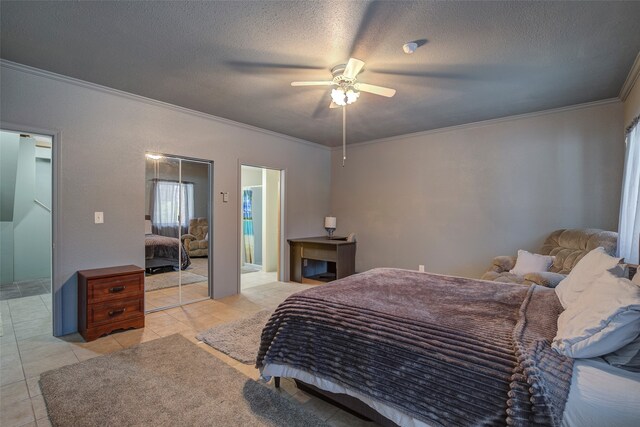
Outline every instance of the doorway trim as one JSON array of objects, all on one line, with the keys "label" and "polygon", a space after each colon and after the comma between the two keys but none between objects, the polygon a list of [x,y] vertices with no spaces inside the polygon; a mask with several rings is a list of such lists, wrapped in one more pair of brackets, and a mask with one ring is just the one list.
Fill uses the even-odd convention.
[{"label": "doorway trim", "polygon": [[286,181],[287,169],[283,167],[255,163],[251,162],[243,161],[239,158],[237,168],[237,191],[238,197],[236,211],[237,239],[238,245],[236,253],[237,260],[236,264],[237,286],[237,294],[241,294],[241,267],[242,223],[241,219],[242,213],[242,166],[274,170],[280,171],[280,198],[279,202],[280,216],[280,232],[278,237],[279,255],[279,265],[278,263],[279,274],[276,279],[279,281],[289,281],[288,260],[288,247],[285,236],[286,224]]},{"label": "doorway trim", "polygon": [[61,270],[59,251],[62,246],[61,222],[59,213],[61,204],[59,194],[60,173],[61,131],[41,128],[29,125],[16,124],[12,122],[0,121],[0,129],[12,132],[25,133],[32,133],[52,137],[52,143],[51,158],[52,172],[51,201],[52,199],[51,214],[51,280],[52,316],[52,336],[61,336],[63,331],[63,326],[62,321],[63,317],[62,296],[62,291],[56,292],[56,284],[61,286],[64,282],[60,274]]}]

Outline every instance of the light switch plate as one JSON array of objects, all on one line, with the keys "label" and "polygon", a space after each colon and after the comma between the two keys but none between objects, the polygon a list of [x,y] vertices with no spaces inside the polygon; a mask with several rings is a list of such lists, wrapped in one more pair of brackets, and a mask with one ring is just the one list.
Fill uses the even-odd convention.
[{"label": "light switch plate", "polygon": [[95,224],[100,224],[104,223],[104,213],[102,212],[96,212],[94,213],[95,219]]},{"label": "light switch plate", "polygon": [[229,193],[227,192],[221,192],[221,193],[223,197],[223,202],[226,203],[228,202],[229,198]]}]

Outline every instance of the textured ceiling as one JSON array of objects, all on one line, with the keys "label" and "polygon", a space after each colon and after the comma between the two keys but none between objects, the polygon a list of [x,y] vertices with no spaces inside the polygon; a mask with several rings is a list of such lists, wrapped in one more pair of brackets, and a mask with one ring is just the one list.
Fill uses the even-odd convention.
[{"label": "textured ceiling", "polygon": [[[364,93],[348,110],[348,142],[357,142],[615,97],[618,93],[640,48],[640,2],[354,2],[350,1],[258,2],[252,1],[214,2],[1,2],[1,58],[335,147],[341,143],[341,110],[328,110],[330,99],[328,88],[289,87],[292,80],[329,80],[331,68],[353,56],[367,62],[359,81],[397,88],[396,97],[386,98]],[[401,44],[420,38],[428,41],[412,55],[402,54]]]}]

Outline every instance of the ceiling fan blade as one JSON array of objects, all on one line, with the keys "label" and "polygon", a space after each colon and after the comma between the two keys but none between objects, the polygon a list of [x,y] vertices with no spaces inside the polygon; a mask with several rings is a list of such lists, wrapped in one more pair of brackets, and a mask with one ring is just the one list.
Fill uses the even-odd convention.
[{"label": "ceiling fan blade", "polygon": [[354,11],[354,20],[361,16],[357,30],[349,51],[349,57],[364,57],[369,58],[373,56],[373,53],[379,49],[381,45],[385,45],[385,41],[389,39],[389,33],[402,24],[404,15],[413,13],[412,7],[403,7],[398,5],[398,2],[388,1],[373,1],[368,3],[364,10],[357,10],[357,5],[353,5]]},{"label": "ceiling fan blade", "polygon": [[365,64],[364,62],[355,58],[350,58],[342,75],[350,79],[354,79],[362,69]]},{"label": "ceiling fan blade", "polygon": [[330,109],[339,108],[340,106],[334,102],[332,101],[329,106]]},{"label": "ceiling fan blade", "polygon": [[363,83],[357,83],[353,86],[358,90],[363,92],[367,92],[387,97],[393,97],[397,91],[394,89],[388,88],[369,84]]},{"label": "ceiling fan blade", "polygon": [[300,64],[278,63],[259,62],[241,61],[228,61],[226,64],[235,69],[241,71],[245,71],[249,70],[254,71],[260,69],[264,71],[273,70],[283,69],[288,70],[321,70],[326,69],[323,67]]},{"label": "ceiling fan blade", "polygon": [[323,119],[327,116],[329,111],[326,107],[327,94],[323,92],[323,94],[319,99],[312,113],[311,117],[314,119]]},{"label": "ceiling fan blade", "polygon": [[414,77],[440,78],[443,79],[465,79],[470,77],[460,73],[446,72],[422,71],[389,70],[368,69],[368,71],[378,74],[392,75]]},{"label": "ceiling fan blade", "polygon": [[291,86],[329,86],[334,84],[334,82],[332,81],[293,81],[295,82],[291,82]]}]

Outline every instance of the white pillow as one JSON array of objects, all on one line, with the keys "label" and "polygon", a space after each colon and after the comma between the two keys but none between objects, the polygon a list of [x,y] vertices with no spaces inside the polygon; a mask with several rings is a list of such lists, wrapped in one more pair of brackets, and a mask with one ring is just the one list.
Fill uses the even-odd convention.
[{"label": "white pillow", "polygon": [[[640,329],[638,335],[632,342],[612,353],[603,357],[611,365],[636,372],[640,372]],[[630,282],[640,287],[640,274],[636,273]]]},{"label": "white pillow", "polygon": [[152,234],[152,224],[151,220],[145,220],[145,235],[148,235]]},{"label": "white pillow", "polygon": [[557,334],[552,343],[552,347],[562,354],[574,358],[588,358],[600,356],[619,350],[637,337],[640,326],[640,287],[631,283],[628,279],[616,277],[609,272],[605,271],[584,291],[574,303],[559,316]]},{"label": "white pillow", "polygon": [[510,273],[518,275],[524,275],[528,273],[544,272],[548,271],[556,257],[534,254],[524,250],[518,250],[518,253],[516,263],[514,267],[510,272]]},{"label": "white pillow", "polygon": [[634,276],[632,280],[632,284],[633,283],[637,285],[640,286],[640,271],[637,271]]},{"label": "white pillow", "polygon": [[598,247],[587,254],[575,265],[569,275],[556,286],[555,291],[562,305],[565,309],[578,299],[580,295],[595,279],[606,271],[615,267],[621,259],[612,257],[605,252],[604,248]]}]

